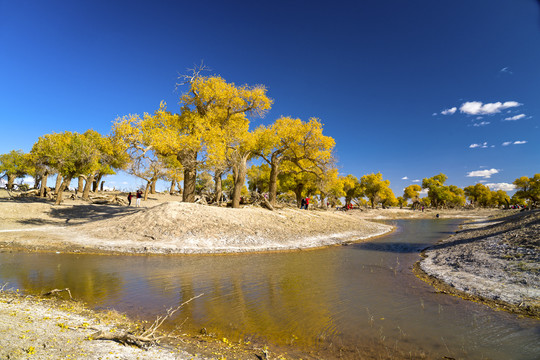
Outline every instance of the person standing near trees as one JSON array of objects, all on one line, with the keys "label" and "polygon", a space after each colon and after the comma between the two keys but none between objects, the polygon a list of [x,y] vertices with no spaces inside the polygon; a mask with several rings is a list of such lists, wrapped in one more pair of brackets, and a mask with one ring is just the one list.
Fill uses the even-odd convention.
[{"label": "person standing near trees", "polygon": [[308,210],[309,204],[309,197],[306,197],[305,200],[305,210]]},{"label": "person standing near trees", "polygon": [[127,197],[128,201],[128,206],[132,205],[131,204],[132,197],[132,193],[130,191]]},{"label": "person standing near trees", "polygon": [[136,207],[140,207],[141,200],[142,196],[142,192],[139,190],[137,190],[136,197]]}]

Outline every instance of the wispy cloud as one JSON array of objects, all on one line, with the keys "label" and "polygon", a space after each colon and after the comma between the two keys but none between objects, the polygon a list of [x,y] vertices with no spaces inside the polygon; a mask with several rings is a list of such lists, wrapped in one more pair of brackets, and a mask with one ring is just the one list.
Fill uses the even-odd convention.
[{"label": "wispy cloud", "polygon": [[510,74],[510,75],[514,73],[507,67],[505,67],[503,68],[499,71],[501,73]]},{"label": "wispy cloud", "polygon": [[420,180],[418,179],[413,180],[411,181],[413,182],[417,183],[415,182],[420,182]]},{"label": "wispy cloud", "polygon": [[514,141],[514,143],[512,144],[517,145],[525,144],[529,141],[526,141],[522,140],[524,141]]},{"label": "wispy cloud", "polygon": [[488,183],[485,185],[491,189],[489,190],[496,191],[500,190],[507,191],[511,191],[515,189],[516,188],[515,185],[508,183]]},{"label": "wispy cloud", "polygon": [[523,104],[521,104],[515,101],[509,101],[502,103],[500,102],[483,104],[482,102],[478,101],[472,101],[463,103],[460,108],[460,112],[471,115],[489,115],[498,113],[505,109],[517,107]]},{"label": "wispy cloud", "polygon": [[524,114],[518,114],[520,115],[511,116],[513,117],[508,117],[503,120],[507,121],[516,121],[524,118],[527,116]]},{"label": "wispy cloud", "polygon": [[406,176],[405,176],[400,179],[404,180],[406,180],[410,179]]},{"label": "wispy cloud", "polygon": [[474,143],[470,145],[469,144],[469,148],[487,148],[489,143],[485,142],[481,144]]},{"label": "wispy cloud", "polygon": [[457,110],[457,107],[451,107],[453,108],[446,109],[442,111],[441,112],[442,115],[450,115],[454,114]]},{"label": "wispy cloud", "polygon": [[469,172],[468,172],[466,176],[469,177],[481,177],[486,179],[491,177],[493,175],[499,173],[499,170],[493,168],[491,169],[484,170],[480,170]]},{"label": "wispy cloud", "polygon": [[472,124],[474,125],[472,126],[478,127],[485,126],[490,124],[490,122],[484,121],[481,122]]},{"label": "wispy cloud", "polygon": [[512,144],[512,141],[505,141],[507,142],[503,142],[502,145],[503,146],[507,146]]}]

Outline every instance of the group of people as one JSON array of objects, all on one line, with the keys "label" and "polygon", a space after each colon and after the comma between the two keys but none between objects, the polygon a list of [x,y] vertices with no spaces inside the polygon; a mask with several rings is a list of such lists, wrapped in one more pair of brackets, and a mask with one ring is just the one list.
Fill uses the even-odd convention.
[{"label": "group of people", "polygon": [[301,209],[303,209],[308,210],[309,204],[309,199],[310,201],[309,197],[308,197],[301,199]]},{"label": "group of people", "polygon": [[134,195],[133,196],[131,192],[130,191],[127,198],[128,200],[128,206],[131,206],[131,201],[133,197],[134,196],[136,197],[136,201],[135,205],[136,207],[140,207],[141,200],[142,196],[142,192],[141,190],[137,190],[136,194]]}]

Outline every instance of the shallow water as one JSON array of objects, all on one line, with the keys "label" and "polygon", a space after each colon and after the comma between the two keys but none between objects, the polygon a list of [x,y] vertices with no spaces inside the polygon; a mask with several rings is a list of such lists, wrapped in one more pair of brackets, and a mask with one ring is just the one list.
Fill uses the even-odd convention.
[{"label": "shallow water", "polygon": [[202,329],[233,341],[240,339],[274,344],[284,350],[299,349],[313,358],[413,358],[425,355],[429,358],[447,357],[470,359],[538,359],[540,354],[540,322],[493,310],[488,307],[447,295],[436,294],[432,288],[416,278],[411,271],[412,264],[419,259],[420,250],[455,231],[460,220],[406,220],[394,222],[398,229],[390,235],[368,242],[316,250],[279,253],[208,256],[113,256],[46,254],[0,253],[0,281],[33,293],[68,287],[74,296],[97,308],[114,308],[141,319],[153,320],[155,316],[199,294],[204,295],[185,306],[167,326],[171,327],[183,322],[182,329],[189,332],[198,332]]}]

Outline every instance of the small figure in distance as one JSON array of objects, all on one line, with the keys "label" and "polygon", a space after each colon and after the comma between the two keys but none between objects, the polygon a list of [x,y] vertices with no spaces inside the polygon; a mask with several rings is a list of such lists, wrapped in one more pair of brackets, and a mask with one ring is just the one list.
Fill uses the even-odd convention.
[{"label": "small figure in distance", "polygon": [[439,214],[436,214],[436,218],[439,218]]},{"label": "small figure in distance", "polygon": [[142,192],[139,190],[137,190],[136,195],[136,207],[140,207],[141,197],[142,199]]},{"label": "small figure in distance", "polygon": [[308,210],[309,204],[309,197],[306,197],[305,202],[305,210]]},{"label": "small figure in distance", "polygon": [[130,191],[127,197],[128,201],[128,206],[132,205],[131,204],[132,197],[132,193]]},{"label": "small figure in distance", "polygon": [[304,198],[303,197],[301,201],[301,205],[300,209],[304,209],[304,208],[306,204],[306,199]]}]

